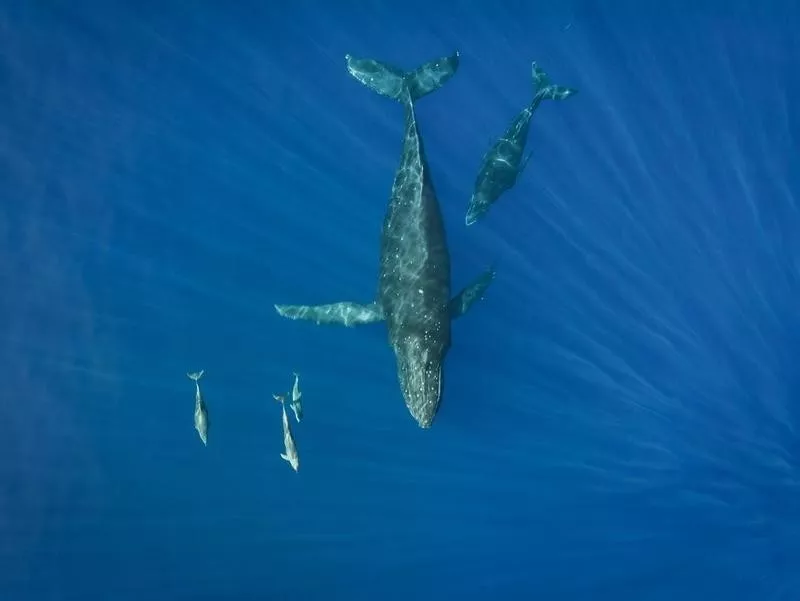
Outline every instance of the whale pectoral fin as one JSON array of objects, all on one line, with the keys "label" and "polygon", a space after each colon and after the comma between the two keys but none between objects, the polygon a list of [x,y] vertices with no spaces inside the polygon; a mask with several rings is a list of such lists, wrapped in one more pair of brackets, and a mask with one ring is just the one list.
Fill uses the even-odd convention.
[{"label": "whale pectoral fin", "polygon": [[279,315],[288,319],[313,321],[317,324],[331,324],[344,325],[349,327],[353,326],[378,322],[384,319],[383,311],[377,303],[365,304],[359,304],[351,302],[342,302],[330,304],[313,306],[293,305],[274,305]]},{"label": "whale pectoral fin", "polygon": [[518,175],[522,174],[524,171],[529,162],[533,152],[529,152],[523,159],[518,170]]},{"label": "whale pectoral fin", "polygon": [[449,307],[451,319],[455,319],[465,314],[475,303],[483,298],[483,295],[495,277],[496,273],[494,265],[459,292],[449,303]]}]

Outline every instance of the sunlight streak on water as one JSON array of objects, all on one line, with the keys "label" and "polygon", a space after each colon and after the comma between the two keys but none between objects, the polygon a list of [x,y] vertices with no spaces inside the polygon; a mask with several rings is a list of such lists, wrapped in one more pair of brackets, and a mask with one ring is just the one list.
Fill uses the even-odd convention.
[{"label": "sunlight streak on water", "polygon": [[[708,589],[727,599],[794,599],[800,592],[796,571],[800,534],[796,355],[800,345],[797,182],[791,157],[797,154],[787,79],[800,54],[788,31],[769,36],[735,19],[712,29],[701,14],[639,24],[571,7],[567,32],[559,15],[519,17],[509,4],[482,14],[459,4],[457,22],[444,19],[445,8],[430,7],[422,23],[416,8],[362,3],[343,25],[335,8],[249,6],[246,19],[215,6],[169,14],[143,8],[40,9],[54,19],[41,27],[33,7],[0,19],[13,90],[0,147],[0,176],[14,194],[0,214],[2,305],[9,325],[0,334],[0,347],[15,398],[0,407],[7,431],[0,474],[15,490],[0,500],[0,526],[22,550],[11,558],[19,591],[36,579],[42,594],[64,589],[84,598],[230,593],[323,598],[338,582],[353,599],[434,591],[441,597],[673,598]],[[442,409],[430,433],[415,428],[403,406],[384,326],[340,329],[285,322],[274,316],[273,302],[370,301],[375,293],[379,234],[400,146],[402,108],[356,84],[344,71],[345,51],[411,66],[457,48],[463,53],[461,71],[442,90],[418,103],[421,126],[447,224],[456,288],[496,258],[499,275],[481,303],[454,325]],[[480,155],[531,96],[530,60],[539,60],[555,81],[581,90],[574,99],[542,106],[531,124],[531,166],[481,225],[462,227]],[[308,419],[296,429],[304,465],[296,478],[281,465],[278,412],[270,393],[282,390],[293,368],[302,372]],[[212,414],[211,446],[201,450],[191,428],[192,386],[184,372],[207,368],[206,394]]]}]

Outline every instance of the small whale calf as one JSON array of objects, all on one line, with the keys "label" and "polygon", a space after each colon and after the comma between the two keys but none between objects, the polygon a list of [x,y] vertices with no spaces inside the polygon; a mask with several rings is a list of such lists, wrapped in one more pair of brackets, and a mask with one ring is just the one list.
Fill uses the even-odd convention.
[{"label": "small whale calf", "polygon": [[196,390],[194,418],[194,426],[203,444],[207,446],[207,439],[209,423],[208,418],[208,413],[206,405],[202,397],[199,385],[199,381],[204,374],[204,370],[187,373],[187,376],[195,382]]},{"label": "small whale calf", "polygon": [[450,258],[441,211],[435,192],[414,109],[414,100],[436,89],[452,77],[458,65],[458,52],[450,57],[434,60],[413,71],[407,73],[374,60],[346,57],[348,72],[375,92],[401,101],[405,109],[405,124],[402,151],[382,229],[377,300],[368,304],[345,302],[315,306],[293,305],[275,305],[276,310],[282,317],[349,326],[386,321],[390,342],[395,353],[398,379],[407,408],[420,427],[430,429],[442,398],[443,364],[451,343],[451,322],[465,313],[479,299],[494,276],[485,274],[455,297],[450,298]]},{"label": "small whale calf", "polygon": [[563,100],[577,93],[576,89],[550,84],[547,74],[533,61],[532,66],[532,75],[534,90],[533,101],[517,115],[501,137],[489,150],[483,158],[468,207],[465,220],[467,226],[471,225],[483,218],[493,204],[508,190],[514,186],[519,176],[524,170],[530,158],[530,154],[523,156],[528,136],[531,118],[543,99]]},{"label": "small whale calf", "polygon": [[296,445],[292,433],[287,413],[285,407],[285,398],[281,395],[273,395],[274,399],[280,402],[282,410],[282,417],[283,435],[285,451],[279,456],[290,465],[296,473],[299,469],[299,457]]}]

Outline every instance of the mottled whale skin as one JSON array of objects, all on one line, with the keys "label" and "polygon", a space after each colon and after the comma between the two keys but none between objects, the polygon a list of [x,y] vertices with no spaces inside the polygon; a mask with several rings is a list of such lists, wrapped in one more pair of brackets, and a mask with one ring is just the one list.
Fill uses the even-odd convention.
[{"label": "mottled whale skin", "polygon": [[287,318],[350,326],[385,321],[396,358],[398,379],[407,408],[420,427],[430,428],[441,402],[444,359],[451,344],[451,321],[462,315],[482,297],[495,275],[493,266],[451,300],[450,293],[450,258],[442,216],[425,156],[414,108],[414,100],[438,88],[453,75],[458,65],[458,53],[450,57],[432,61],[407,74],[374,60],[346,57],[349,72],[373,91],[402,102],[405,108],[405,125],[401,160],[395,176],[388,208],[382,230],[377,300],[369,305],[346,302],[318,306],[276,305],[277,312]]},{"label": "mottled whale skin", "polygon": [[550,84],[545,72],[533,61],[532,66],[532,75],[534,90],[533,101],[515,117],[500,139],[496,141],[483,158],[468,207],[465,220],[467,226],[472,225],[484,217],[492,205],[508,190],[513,187],[528,162],[530,155],[522,159],[529,132],[530,120],[542,101],[546,99],[563,100],[577,93],[575,89]]},{"label": "mottled whale skin", "polygon": [[372,59],[356,58],[349,54],[345,56],[347,70],[353,77],[372,90],[379,94],[404,103],[406,93],[410,94],[411,100],[415,102],[424,96],[438,89],[454,75],[458,68],[460,56],[456,50],[451,56],[437,58],[426,63],[411,72],[406,72],[390,64]]}]

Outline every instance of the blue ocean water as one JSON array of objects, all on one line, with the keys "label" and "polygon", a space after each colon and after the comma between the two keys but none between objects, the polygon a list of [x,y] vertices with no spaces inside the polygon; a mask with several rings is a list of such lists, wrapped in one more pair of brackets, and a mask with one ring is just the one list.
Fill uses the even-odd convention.
[{"label": "blue ocean water", "polygon": [[[0,598],[7,601],[364,599],[731,600],[800,600],[800,312],[800,36],[800,8],[793,2],[425,2],[83,2],[12,0],[0,8]],[[280,319],[272,304],[371,300],[375,295],[380,230],[402,141],[402,107],[359,86],[343,68],[346,52],[409,67],[460,50],[460,70],[442,89],[419,101],[417,111],[446,224],[456,291],[495,261],[498,275],[482,302],[454,325],[444,402],[431,430],[419,429],[404,407],[384,326],[342,329]],[[574,99],[543,105],[532,120],[530,164],[518,183],[478,225],[464,227],[466,206],[482,154],[531,97],[530,61],[537,60],[555,82],[580,89]],[[293,371],[300,373],[306,417],[293,427],[302,461],[297,474],[283,461],[280,411],[271,394],[288,389]],[[200,370],[211,423],[207,448],[193,430],[194,387],[185,372]]]}]

